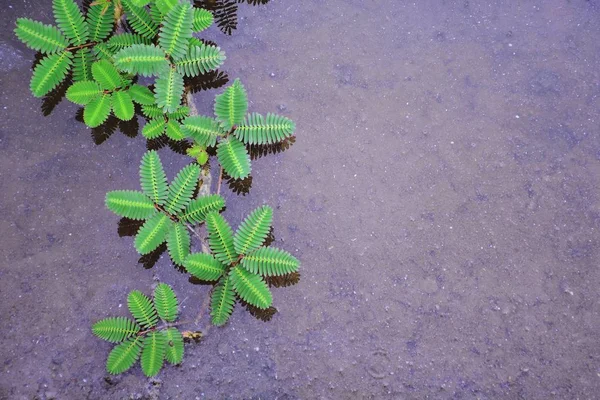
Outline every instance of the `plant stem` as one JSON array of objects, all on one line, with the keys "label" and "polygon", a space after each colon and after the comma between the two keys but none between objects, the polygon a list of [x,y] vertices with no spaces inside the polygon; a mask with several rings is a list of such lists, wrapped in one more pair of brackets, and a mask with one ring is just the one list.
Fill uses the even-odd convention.
[{"label": "plant stem", "polygon": [[97,44],[96,42],[92,42],[76,46],[68,47],[64,50],[68,51],[75,50],[87,47],[93,46]]},{"label": "plant stem", "polygon": [[220,171],[218,183],[217,188],[216,194],[220,194],[222,180],[223,174],[223,168],[221,165]]}]

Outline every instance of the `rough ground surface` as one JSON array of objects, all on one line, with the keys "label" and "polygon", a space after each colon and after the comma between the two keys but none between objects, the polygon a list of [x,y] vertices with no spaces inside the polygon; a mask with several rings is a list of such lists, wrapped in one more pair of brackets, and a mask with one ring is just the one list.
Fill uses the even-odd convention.
[{"label": "rough ground surface", "polygon": [[[138,187],[137,166],[145,148],[141,138],[131,139],[118,132],[96,147],[87,128],[74,120],[75,107],[64,102],[46,119],[28,90],[32,54],[12,36],[14,20],[21,15],[51,23],[51,3],[9,0],[3,3],[0,55],[1,82],[0,161],[1,262],[0,277],[1,346],[0,399],[230,398],[235,399],[424,399],[593,399],[600,393],[599,303],[600,190],[600,9],[597,1],[571,0],[519,1],[275,1],[264,7],[241,6],[239,28],[230,38],[214,30],[207,34],[227,51],[226,71],[246,83],[254,112],[278,110],[296,121],[298,141],[289,151],[255,162],[252,193],[240,198],[229,192],[226,216],[236,224],[247,211],[264,202],[275,207],[276,244],[296,254],[303,261],[301,284],[274,292],[278,313],[270,323],[262,323],[238,308],[226,328],[212,329],[201,344],[187,346],[183,366],[163,370],[159,381],[149,382],[137,367],[125,375],[105,381],[104,362],[111,346],[91,336],[90,323],[109,315],[125,315],[124,298],[133,288],[149,292],[154,277],[173,284],[183,301],[183,318],[195,317],[207,287],[190,285],[165,256],[152,270],[139,267],[131,239],[116,236],[117,219],[103,205],[105,191]],[[187,161],[167,149],[160,151],[171,175]],[[209,110],[214,91],[196,97],[201,111]]]}]

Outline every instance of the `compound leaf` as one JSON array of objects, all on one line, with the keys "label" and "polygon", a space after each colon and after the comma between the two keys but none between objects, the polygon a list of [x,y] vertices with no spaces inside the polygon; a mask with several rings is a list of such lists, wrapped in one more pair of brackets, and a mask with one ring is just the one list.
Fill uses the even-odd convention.
[{"label": "compound leaf", "polygon": [[151,40],[147,38],[140,35],[129,33],[124,33],[122,34],[116,35],[110,38],[108,42],[108,46],[114,51],[118,51],[136,44],[141,44],[148,45],[152,44]]},{"label": "compound leaf", "polygon": [[184,84],[183,77],[173,68],[168,68],[160,73],[155,83],[155,97],[156,103],[164,112],[168,113],[176,111],[180,104],[184,89]]},{"label": "compound leaf", "polygon": [[180,58],[174,64],[178,72],[186,76],[191,77],[206,73],[219,67],[224,61],[226,59],[225,54],[219,47],[206,45],[202,43],[199,45],[190,47],[188,51]]},{"label": "compound leaf", "polygon": [[244,144],[234,137],[230,137],[227,139],[223,140],[218,144],[217,151],[217,156],[221,165],[227,174],[234,179],[243,179],[249,176],[251,171],[250,157]]},{"label": "compound leaf", "polygon": [[73,66],[73,81],[75,82],[92,80],[91,65],[92,67],[93,58],[91,52],[89,48],[83,48],[76,51],[74,55]]},{"label": "compound leaf", "polygon": [[160,12],[162,16],[165,16],[174,6],[178,4],[178,0],[156,0],[155,3],[157,8]]},{"label": "compound leaf", "polygon": [[127,302],[129,310],[141,327],[146,329],[154,327],[158,321],[158,317],[155,309],[152,303],[148,297],[138,290],[135,290],[130,292],[127,298]]},{"label": "compound leaf", "polygon": [[140,331],[140,327],[133,321],[124,317],[110,317],[96,322],[92,327],[92,332],[98,337],[104,340],[115,343],[121,342],[130,337],[136,334]]},{"label": "compound leaf", "polygon": [[194,17],[191,4],[184,2],[176,5],[169,11],[163,21],[163,25],[160,29],[159,38],[159,44],[165,51],[169,55],[176,59],[183,57],[186,54],[189,40],[192,36],[192,26]]},{"label": "compound leaf", "polygon": [[72,61],[72,54],[67,51],[60,53],[55,53],[47,56],[41,60],[34,70],[30,85],[31,92],[37,97],[42,97],[56,87],[66,76]]},{"label": "compound leaf", "polygon": [[51,25],[47,25],[27,18],[18,18],[16,25],[15,34],[25,45],[34,50],[49,54],[63,50],[68,46],[69,42],[59,29]]},{"label": "compound leaf", "polygon": [[251,253],[246,255],[241,261],[241,265],[250,272],[266,276],[282,276],[297,271],[299,266],[299,261],[289,253],[280,249],[269,247],[262,247]]},{"label": "compound leaf", "polygon": [[74,83],[67,91],[66,94],[67,99],[76,104],[83,105],[87,104],[94,99],[100,96],[103,92],[102,88],[94,81],[82,81]]},{"label": "compound leaf", "polygon": [[121,0],[121,3],[126,12],[126,16],[130,26],[139,34],[152,40],[158,33],[158,25],[153,20],[145,8],[136,5],[130,0]]},{"label": "compound leaf", "polygon": [[226,88],[223,93],[215,97],[214,110],[216,116],[225,131],[231,130],[233,126],[242,123],[248,107],[247,93],[239,79],[236,79],[232,85]]},{"label": "compound leaf", "polygon": [[170,363],[174,365],[182,362],[184,351],[184,345],[183,338],[181,334],[178,329],[174,328],[169,328],[161,332],[165,335],[166,346],[165,359]]},{"label": "compound leaf", "polygon": [[134,74],[139,74],[146,77],[156,75],[167,69],[169,64],[166,58],[164,51],[160,48],[154,45],[136,44],[121,50],[114,55],[115,60],[115,64],[120,70]]},{"label": "compound leaf", "polygon": [[207,214],[214,211],[218,212],[223,209],[225,205],[225,201],[223,197],[217,194],[211,194],[213,195],[202,196],[195,199],[190,202],[184,211],[178,214],[178,219],[191,223],[199,223],[204,222]]},{"label": "compound leaf", "polygon": [[72,44],[77,45],[82,45],[88,40],[89,36],[88,27],[80,10],[76,3],[72,0],[53,0],[53,8],[54,16],[58,26],[63,32],[67,38],[69,38]]},{"label": "compound leaf", "polygon": [[166,345],[165,336],[159,331],[153,331],[146,335],[143,344],[143,348],[141,356],[141,365],[143,373],[148,377],[156,376],[162,367],[165,355]]},{"label": "compound leaf", "polygon": [[172,288],[168,285],[163,283],[159,283],[156,287],[154,291],[154,304],[157,311],[159,317],[163,320],[168,322],[172,322],[177,319],[178,305],[177,298]]},{"label": "compound leaf", "polygon": [[114,28],[114,5],[112,1],[102,4],[90,4],[86,17],[86,20],[88,25],[90,36],[89,40],[92,42],[99,42],[107,38]]},{"label": "compound leaf", "polygon": [[139,336],[131,338],[116,346],[110,353],[108,357],[106,367],[108,372],[113,375],[123,373],[133,366],[133,365],[139,358],[142,347],[142,337]]},{"label": "compound leaf", "polygon": [[233,232],[230,226],[224,218],[217,212],[212,211],[206,215],[206,226],[209,236],[209,245],[216,259],[225,264],[231,264],[237,261],[238,255],[235,250],[233,242]]},{"label": "compound leaf", "polygon": [[85,106],[84,111],[84,121],[87,126],[94,128],[100,125],[105,122],[109,115],[111,110],[111,94],[104,94],[92,100]]},{"label": "compound leaf", "polygon": [[154,104],[154,95],[148,87],[141,85],[137,84],[133,84],[129,89],[129,93],[133,101],[141,105],[150,105]]},{"label": "compound leaf", "polygon": [[175,121],[171,120],[170,119],[167,123],[166,128],[166,133],[165,131],[166,136],[175,141],[179,141],[186,138],[181,129],[180,124]]},{"label": "compound leaf", "polygon": [[250,272],[241,266],[237,266],[231,270],[230,277],[234,288],[236,292],[243,300],[252,305],[259,308],[264,309],[268,308],[272,303],[272,295],[267,285],[262,278],[258,275]]},{"label": "compound leaf", "polygon": [[190,237],[186,228],[182,223],[174,223],[167,235],[167,247],[171,258],[174,264],[179,265],[183,265],[184,261],[190,252],[190,244],[191,242]]},{"label": "compound leaf", "polygon": [[200,170],[197,164],[190,164],[179,171],[179,172],[169,186],[168,197],[165,206],[165,211],[171,214],[175,214],[184,209],[190,203],[200,175]]},{"label": "compound leaf", "polygon": [[235,128],[234,135],[245,144],[271,144],[279,142],[293,135],[295,128],[294,122],[285,117],[270,113],[267,114],[266,119],[260,114],[256,113],[252,113],[246,117],[242,124]]},{"label": "compound leaf", "polygon": [[159,156],[156,151],[147,151],[142,158],[140,168],[140,181],[143,192],[155,203],[161,205],[166,201],[168,194],[168,189],[167,178],[165,173]]},{"label": "compound leaf", "polygon": [[166,125],[166,121],[162,118],[154,119],[147,122],[144,126],[142,130],[142,135],[148,139],[153,139],[158,137],[164,133]]},{"label": "compound leaf", "polygon": [[193,139],[202,146],[210,147],[215,145],[218,137],[224,136],[225,134],[218,122],[212,118],[204,116],[190,116],[183,121],[182,128],[183,132],[189,137]]},{"label": "compound leaf", "polygon": [[125,190],[119,190],[115,191],[107,192],[105,201],[107,208],[119,216],[137,220],[143,220],[152,216],[156,210],[151,199],[141,192]]},{"label": "compound leaf", "polygon": [[261,246],[266,238],[270,230],[273,216],[273,209],[266,205],[255,209],[241,224],[237,230],[234,239],[234,244],[236,251],[240,254],[246,254],[251,250],[255,249]]},{"label": "compound leaf", "polygon": [[140,254],[144,255],[149,253],[156,249],[159,245],[163,243],[170,228],[173,223],[169,217],[163,213],[158,213],[147,220],[138,232],[134,243],[135,247]]},{"label": "compound leaf", "polygon": [[183,264],[184,267],[188,273],[199,279],[209,281],[216,281],[222,276],[225,271],[225,266],[211,255],[204,253],[193,253],[188,255]]},{"label": "compound leaf", "polygon": [[106,60],[101,60],[92,64],[92,74],[94,78],[100,85],[104,89],[109,90],[113,90],[121,86],[123,82],[119,73],[113,64]]},{"label": "compound leaf", "polygon": [[213,290],[211,298],[211,311],[212,323],[217,326],[224,325],[232,314],[235,302],[235,293],[233,289],[232,281],[230,277],[223,277],[217,286]]},{"label": "compound leaf", "polygon": [[114,115],[121,120],[128,121],[132,119],[134,115],[134,105],[130,95],[127,91],[118,91],[113,93],[112,98],[112,107]]},{"label": "compound leaf", "polygon": [[193,8],[193,32],[200,32],[206,29],[211,26],[214,20],[213,14],[209,11],[205,9],[199,8]]}]

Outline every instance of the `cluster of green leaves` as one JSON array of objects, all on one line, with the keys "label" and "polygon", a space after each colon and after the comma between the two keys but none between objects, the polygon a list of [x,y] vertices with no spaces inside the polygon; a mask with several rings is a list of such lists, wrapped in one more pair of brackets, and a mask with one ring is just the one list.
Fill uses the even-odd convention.
[{"label": "cluster of green leaves", "polygon": [[214,106],[215,117],[201,116],[191,116],[184,119],[181,125],[181,130],[185,136],[193,140],[199,148],[216,147],[217,157],[225,172],[234,179],[243,179],[249,176],[251,172],[250,156],[247,146],[256,144],[267,145],[281,142],[294,134],[295,123],[286,117],[269,113],[265,116],[257,113],[247,114],[248,108],[247,92],[241,81],[237,79],[220,94],[215,97]]},{"label": "cluster of green leaves", "polygon": [[[178,301],[172,288],[168,284],[160,283],[155,288],[152,301],[145,295],[139,291],[130,292],[127,299],[128,308],[135,320],[124,317],[111,317],[96,322],[92,327],[93,333],[98,337],[112,343],[119,343],[109,354],[106,365],[107,371],[111,374],[119,374],[128,370],[141,358],[141,367],[146,376],[155,376],[160,370],[165,360],[171,364],[177,364],[181,363],[184,353],[183,337],[180,330],[168,324],[176,321],[178,313]],[[158,326],[159,320],[163,320],[163,326]]]},{"label": "cluster of green leaves", "polygon": [[[67,90],[67,98],[74,103],[85,106],[84,121],[89,127],[96,127],[105,122],[111,112],[120,120],[130,120],[134,114],[134,102],[142,106],[149,121],[143,132],[147,138],[155,138],[163,134],[174,140],[182,140],[185,136],[181,132],[179,121],[187,116],[189,111],[183,105],[184,77],[194,77],[216,69],[225,61],[225,54],[218,46],[206,44],[193,36],[193,32],[201,32],[213,24],[213,16],[210,11],[192,6],[188,1],[170,0],[143,1],[139,0],[99,0],[92,2],[85,16],[73,0],[53,0],[53,11],[58,28],[25,18],[18,19],[15,31],[18,38],[31,48],[45,54],[34,70],[30,87],[36,97],[44,96],[59,85],[72,70],[73,85]],[[116,21],[124,17],[134,33],[121,33],[114,35]],[[138,76],[155,77],[154,85],[149,86],[135,84]]]},{"label": "cluster of green leaves", "polygon": [[182,265],[189,254],[191,240],[185,223],[195,224],[204,222],[206,217],[210,212],[221,210],[225,204],[224,198],[217,194],[192,198],[199,184],[200,168],[197,164],[191,164],[183,168],[169,185],[160,157],[156,151],[149,151],[143,156],[140,167],[140,179],[142,191],[120,190],[107,193],[105,202],[107,207],[117,215],[137,220],[146,220],[137,234],[134,243],[135,247],[140,254],[144,255],[150,253],[166,241],[170,257],[176,265]]},{"label": "cluster of green leaves", "polygon": [[299,261],[289,253],[280,249],[263,246],[271,228],[273,212],[272,208],[265,205],[254,210],[240,225],[235,233],[222,215],[215,211],[208,213],[205,218],[206,227],[209,235],[209,244],[212,254],[202,253],[193,253],[187,256],[183,265],[190,274],[201,280],[216,282],[211,299],[211,314],[213,325],[223,325],[230,317],[237,297],[249,304],[260,309],[266,309],[272,305],[272,295],[267,284],[263,278],[286,275],[298,271]]}]

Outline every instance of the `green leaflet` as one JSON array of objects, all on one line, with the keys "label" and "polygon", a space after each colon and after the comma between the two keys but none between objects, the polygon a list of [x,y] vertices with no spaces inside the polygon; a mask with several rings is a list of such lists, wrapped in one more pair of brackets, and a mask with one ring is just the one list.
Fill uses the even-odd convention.
[{"label": "green leaflet", "polygon": [[143,136],[148,139],[154,139],[158,137],[164,133],[166,124],[166,120],[162,119],[156,119],[148,121],[143,128],[142,131]]},{"label": "green leaflet", "polygon": [[225,201],[223,197],[217,194],[212,194],[214,195],[202,196],[191,201],[183,212],[179,213],[178,216],[181,220],[191,223],[199,223],[204,222],[207,214],[214,211],[218,212],[223,209],[225,205]]},{"label": "green leaflet", "polygon": [[139,231],[135,239],[134,246],[141,255],[147,254],[156,249],[159,245],[165,241],[167,233],[173,223],[168,216],[162,213],[156,214],[146,221]]},{"label": "green leaflet", "polygon": [[236,79],[233,84],[226,88],[223,93],[215,97],[214,110],[216,116],[225,131],[230,131],[234,125],[240,124],[243,120],[248,108],[247,94],[245,89],[239,79]]},{"label": "green leaflet", "polygon": [[152,19],[145,8],[136,6],[131,0],[121,0],[121,3],[126,12],[127,20],[132,28],[139,34],[152,40],[158,33],[158,26]]},{"label": "green leaflet", "polygon": [[53,0],[53,8],[54,16],[58,26],[73,45],[82,45],[87,41],[89,36],[88,27],[79,8],[73,0]]},{"label": "green leaflet", "polygon": [[237,261],[238,255],[235,250],[233,242],[233,232],[230,226],[224,218],[217,212],[211,212],[206,215],[206,226],[209,236],[209,245],[216,259],[225,264],[231,264]]},{"label": "green leaflet", "polygon": [[243,300],[252,305],[259,308],[264,309],[268,308],[272,303],[272,296],[267,285],[260,276],[250,272],[240,266],[231,269],[230,278],[236,292]]},{"label": "green leaflet", "polygon": [[105,60],[101,60],[92,64],[92,74],[94,78],[99,84],[103,89],[109,90],[113,90],[121,86],[123,82],[119,73],[115,67],[109,61]]},{"label": "green leaflet", "polygon": [[200,146],[210,147],[215,145],[218,137],[224,136],[225,134],[217,121],[213,118],[202,116],[190,116],[183,121],[182,128],[183,133],[187,136],[194,139]]},{"label": "green leaflet", "polygon": [[159,320],[155,309],[149,298],[140,291],[134,290],[128,294],[127,302],[129,310],[141,327],[147,329],[155,326]]},{"label": "green leaflet", "polygon": [[271,207],[265,205],[254,210],[240,225],[234,237],[234,244],[236,251],[240,254],[247,254],[248,251],[255,249],[261,246],[268,235],[272,222],[273,211]]},{"label": "green leaflet", "polygon": [[188,255],[183,264],[184,267],[188,273],[199,279],[207,281],[215,281],[219,279],[225,271],[225,266],[211,255],[204,253],[193,253]]},{"label": "green leaflet", "polygon": [[112,107],[114,115],[121,120],[126,121],[131,120],[134,115],[134,105],[130,95],[127,91],[118,91],[113,93],[112,98]]},{"label": "green leaflet", "polygon": [[165,359],[171,364],[175,365],[181,363],[183,358],[184,350],[184,345],[183,338],[180,332],[175,328],[169,328],[165,330],[164,329],[163,333],[165,337],[166,345]]},{"label": "green leaflet", "polygon": [[261,115],[257,113],[252,113],[246,117],[244,121],[234,130],[234,135],[245,144],[271,144],[279,142],[293,135],[295,128],[294,122],[283,116],[276,115],[271,113],[267,114],[266,119]]},{"label": "green leaflet", "polygon": [[201,44],[197,46],[190,46],[189,50],[178,60],[174,64],[178,72],[185,76],[192,77],[214,70],[221,66],[226,58],[224,52],[218,47]]},{"label": "green leaflet", "polygon": [[154,291],[154,304],[157,311],[159,317],[163,320],[168,322],[172,322],[177,319],[178,307],[178,302],[175,294],[172,288],[168,285],[163,283],[159,283],[156,287]]},{"label": "green leaflet", "polygon": [[166,346],[165,336],[160,332],[152,331],[144,338],[143,348],[141,356],[141,364],[143,373],[148,377],[156,376],[162,367],[164,361]]},{"label": "green leaflet", "polygon": [[185,208],[191,200],[194,191],[197,185],[200,174],[199,166],[192,164],[181,169],[169,186],[168,197],[165,203],[165,212],[172,214],[176,214]]},{"label": "green leaflet", "polygon": [[183,57],[187,51],[188,41],[192,36],[193,13],[191,4],[184,2],[176,5],[169,11],[163,21],[163,25],[160,29],[159,38],[159,44],[165,51],[169,55],[175,59]]},{"label": "green leaflet", "polygon": [[124,372],[131,368],[135,362],[139,359],[142,347],[142,338],[138,336],[128,339],[124,342],[116,346],[110,353],[108,357],[106,366],[107,370],[110,374],[119,374]]},{"label": "green leaflet", "polygon": [[91,66],[93,61],[93,57],[89,48],[83,48],[76,51],[74,55],[73,66],[73,81],[75,82],[92,80]]},{"label": "green leaflet", "polygon": [[133,101],[139,104],[144,105],[150,105],[154,104],[154,95],[148,87],[137,84],[133,84],[129,89],[129,93]]},{"label": "green leaflet", "polygon": [[44,24],[27,18],[17,18],[16,28],[14,31],[18,38],[31,49],[45,53],[54,53],[65,49],[69,44],[66,37],[62,33],[60,30],[53,26]]},{"label": "green leaflet", "polygon": [[245,255],[241,262],[241,265],[250,272],[266,276],[279,276],[288,274],[297,271],[299,266],[299,261],[288,252],[275,248],[267,247],[263,247],[246,255]]},{"label": "green leaflet", "polygon": [[167,198],[168,194],[168,189],[167,178],[165,173],[159,156],[156,151],[147,151],[142,158],[140,168],[140,181],[143,192],[156,204],[163,205]]},{"label": "green leaflet", "polygon": [[243,143],[234,137],[230,137],[227,139],[223,140],[218,144],[217,151],[217,156],[222,167],[229,176],[235,179],[243,179],[249,176],[251,171],[250,158],[247,150]]},{"label": "green leaflet", "polygon": [[233,290],[232,280],[228,277],[223,277],[217,286],[213,290],[211,298],[211,311],[212,323],[217,326],[224,325],[232,314],[235,302],[235,294]]},{"label": "green leaflet", "polygon": [[90,37],[89,40],[92,42],[99,42],[107,38],[113,29],[114,21],[114,5],[112,1],[104,4],[98,4],[90,5],[86,17],[86,21],[88,25]]},{"label": "green leaflet", "polygon": [[180,140],[185,139],[186,136],[183,133],[180,126],[176,121],[170,120],[167,122],[166,129],[166,136],[175,141],[179,141]]},{"label": "green leaflet", "polygon": [[108,47],[105,43],[99,43],[94,46],[92,50],[93,53],[98,60],[103,60],[101,59],[107,60],[112,62],[114,57],[114,53]]},{"label": "green leaflet", "polygon": [[100,125],[105,122],[109,115],[111,110],[111,94],[105,94],[98,97],[91,101],[85,106],[84,111],[84,121],[86,125],[92,128],[96,127]]},{"label": "green leaflet", "polygon": [[155,97],[156,103],[164,112],[168,113],[176,111],[180,104],[184,89],[183,77],[173,68],[170,68],[161,72],[155,82]]},{"label": "green leaflet", "polygon": [[209,11],[205,9],[199,8],[193,8],[193,28],[194,32],[200,32],[206,29],[211,26],[214,20],[213,14]]},{"label": "green leaflet", "polygon": [[164,51],[160,48],[154,45],[136,44],[121,50],[114,55],[116,67],[120,70],[134,74],[139,74],[143,76],[150,76],[157,75],[168,68],[169,64],[166,58]]},{"label": "green leaflet", "polygon": [[102,88],[94,81],[80,81],[82,82],[77,82],[70,86],[66,93],[66,96],[68,100],[76,104],[83,105],[87,104],[94,99],[100,96],[103,92]]},{"label": "green leaflet", "polygon": [[55,53],[47,56],[41,60],[34,70],[30,85],[31,92],[37,97],[42,97],[56,87],[66,76],[72,61],[72,54],[67,51],[60,53]]},{"label": "green leaflet", "polygon": [[156,0],[155,3],[157,8],[160,12],[162,16],[166,15],[174,6],[178,4],[178,0]]},{"label": "green leaflet", "polygon": [[136,334],[140,331],[140,327],[133,321],[124,317],[110,317],[96,322],[92,327],[92,332],[98,337],[107,341],[115,343],[121,342],[126,339]]},{"label": "green leaflet", "polygon": [[186,228],[182,223],[177,223],[172,225],[171,229],[167,235],[167,245],[170,257],[175,265],[183,265],[184,261],[190,252],[190,246],[191,242],[190,237]]},{"label": "green leaflet", "polygon": [[154,204],[144,193],[126,190],[116,190],[107,193],[105,202],[108,209],[120,216],[138,220],[143,220],[152,216],[156,211]]},{"label": "green leaflet", "polygon": [[113,36],[107,43],[109,47],[115,52],[120,50],[131,46],[137,44],[141,44],[148,45],[152,44],[151,40],[147,38],[140,35],[129,33],[124,33]]}]

